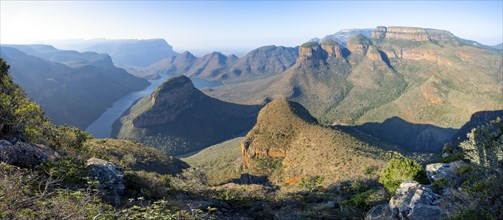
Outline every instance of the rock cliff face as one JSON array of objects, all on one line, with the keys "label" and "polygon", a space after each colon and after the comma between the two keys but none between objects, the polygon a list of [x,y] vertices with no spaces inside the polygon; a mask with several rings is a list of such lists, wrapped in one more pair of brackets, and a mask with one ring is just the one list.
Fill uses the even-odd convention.
[{"label": "rock cliff face", "polygon": [[194,151],[230,139],[247,131],[253,126],[260,106],[248,105],[240,105],[221,101],[207,96],[195,88],[190,79],[185,76],[178,76],[170,79],[157,88],[152,94],[139,100],[123,117],[114,124],[113,135],[123,139],[131,139],[157,148],[170,155],[175,155]]},{"label": "rock cliff face", "polygon": [[[384,152],[341,131],[321,126],[316,121],[302,105],[292,102],[275,100],[266,105],[259,113],[256,124],[246,136],[241,145],[242,153],[242,159],[245,170],[242,180],[248,183],[258,183],[269,182],[273,184],[293,184],[306,177],[320,175],[325,177],[325,185],[358,177],[364,175],[362,169],[352,169],[365,161],[365,164],[381,167],[384,163]],[[374,155],[372,158],[366,155]]]},{"label": "rock cliff face", "polygon": [[374,39],[384,39],[407,40],[421,42],[433,41],[442,42],[450,41],[454,38],[453,34],[447,31],[441,30],[431,29],[412,27],[400,27],[392,26],[388,27],[378,26],[373,32],[371,37]]}]

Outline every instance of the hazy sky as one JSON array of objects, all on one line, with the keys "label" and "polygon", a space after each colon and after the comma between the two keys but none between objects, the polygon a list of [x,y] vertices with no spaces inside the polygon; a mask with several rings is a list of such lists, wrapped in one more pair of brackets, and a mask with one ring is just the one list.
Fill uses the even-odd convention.
[{"label": "hazy sky", "polygon": [[503,1],[420,1],[416,2],[388,1],[383,2],[371,1],[241,1],[237,2],[225,1],[187,1],[183,2],[171,1],[145,1],[141,2],[127,1],[82,1],[26,2],[0,0],[0,43],[29,43],[44,40],[80,38],[88,39],[97,38],[119,39],[130,38],[142,39],[147,38],[163,38],[179,52],[186,50],[246,50],[265,45],[273,45],[296,46],[314,37],[322,37],[345,28],[372,28],[379,25],[390,26],[406,26],[425,27],[448,30],[457,36],[493,46],[503,41]]}]

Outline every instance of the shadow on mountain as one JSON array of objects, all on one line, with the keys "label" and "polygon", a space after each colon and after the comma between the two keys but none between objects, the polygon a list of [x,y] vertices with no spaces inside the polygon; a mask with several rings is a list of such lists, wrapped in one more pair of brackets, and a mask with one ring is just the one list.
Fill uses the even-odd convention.
[{"label": "shadow on mountain", "polygon": [[339,128],[346,130],[352,130],[353,132],[366,134],[394,145],[398,145],[401,150],[412,152],[422,152],[435,153],[441,151],[444,143],[448,142],[458,131],[458,129],[450,128],[444,128],[428,124],[416,124],[406,121],[399,117],[391,117],[380,123],[369,122],[359,126],[336,126]]}]

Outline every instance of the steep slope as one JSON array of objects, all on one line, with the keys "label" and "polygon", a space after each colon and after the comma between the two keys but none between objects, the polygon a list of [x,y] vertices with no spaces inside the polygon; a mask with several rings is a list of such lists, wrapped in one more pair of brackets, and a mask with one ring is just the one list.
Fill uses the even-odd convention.
[{"label": "steep slope", "polygon": [[299,48],[299,57],[295,65],[281,74],[265,79],[204,90],[209,95],[224,100],[241,103],[254,104],[273,99],[284,98],[301,103],[316,117],[326,124],[362,124],[366,122],[382,122],[387,119],[397,116],[412,123],[458,128],[470,118],[471,114],[477,111],[503,109],[501,72],[503,67],[501,53],[470,41],[458,38],[447,31],[420,28],[400,27],[376,27],[370,39],[362,35],[354,35],[345,46],[333,41],[325,40],[319,44],[315,42],[306,43]]},{"label": "steep slope", "polygon": [[274,184],[295,183],[306,177],[323,176],[325,185],[348,180],[365,179],[364,167],[382,167],[385,163],[385,152],[358,139],[342,131],[321,126],[317,122],[302,105],[294,102],[276,100],[266,105],[260,112],[257,119],[257,123],[254,127],[246,136],[241,145],[243,165],[247,174],[243,175],[242,180],[249,183],[268,181]]},{"label": "steep slope", "polygon": [[253,126],[259,106],[240,105],[221,101],[207,96],[195,88],[190,79],[185,76],[181,76],[172,78],[160,86],[150,95],[140,100],[130,108],[123,117],[114,124],[113,134],[119,138],[135,140],[160,149],[169,154],[181,154],[201,149],[234,137],[249,130]]},{"label": "steep slope", "polygon": [[130,75],[125,70],[115,67],[108,55],[88,52],[84,53],[79,53],[75,51],[62,51],[46,45],[13,46],[32,54],[31,56],[12,47],[2,46],[0,52],[0,56],[6,60],[11,66],[11,73],[15,81],[21,85],[27,93],[28,97],[40,104],[50,118],[57,124],[70,124],[83,129],[102,114],[112,103],[124,95],[148,86],[148,81]]}]

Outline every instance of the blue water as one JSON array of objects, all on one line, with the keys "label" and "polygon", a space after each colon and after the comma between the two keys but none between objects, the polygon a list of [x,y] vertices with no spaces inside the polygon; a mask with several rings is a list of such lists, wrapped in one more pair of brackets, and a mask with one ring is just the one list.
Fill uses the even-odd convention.
[{"label": "blue water", "polygon": [[[112,107],[108,108],[102,115],[86,128],[86,131],[90,133],[97,138],[106,138],[111,136],[112,126],[115,121],[137,100],[144,97],[148,95],[156,88],[161,84],[171,77],[173,75],[161,75],[160,79],[150,80],[148,81],[152,84],[140,91],[133,92],[124,96],[115,102],[113,103]],[[199,89],[207,87],[213,87],[218,86],[223,84],[221,82],[209,81],[204,80],[195,78],[191,78],[192,81],[195,87]]]}]

